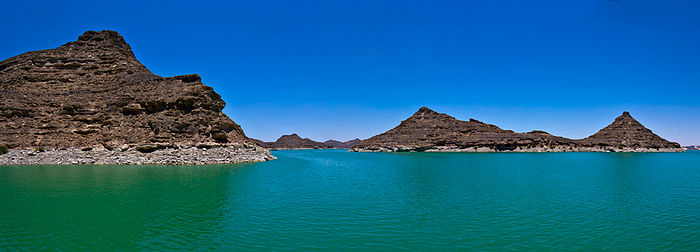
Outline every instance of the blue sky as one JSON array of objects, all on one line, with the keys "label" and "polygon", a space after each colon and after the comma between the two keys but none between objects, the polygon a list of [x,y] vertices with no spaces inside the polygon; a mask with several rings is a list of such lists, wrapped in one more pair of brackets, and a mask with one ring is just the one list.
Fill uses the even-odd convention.
[{"label": "blue sky", "polygon": [[248,136],[270,141],[283,134],[296,133],[315,140],[365,138],[389,130],[423,105],[465,120],[472,118],[517,131],[543,130],[566,137],[582,138],[594,133],[626,110],[658,135],[683,144],[700,144],[700,107],[698,100],[700,75],[700,1],[595,0],[491,1],[297,1],[178,1],[156,2],[122,1],[96,2],[92,1],[6,2],[0,13],[0,58],[5,59],[26,51],[53,48],[74,40],[86,30],[114,29],[123,35],[140,61],[156,74],[166,76],[199,73],[205,84],[213,87],[227,102],[225,112],[244,129]]}]

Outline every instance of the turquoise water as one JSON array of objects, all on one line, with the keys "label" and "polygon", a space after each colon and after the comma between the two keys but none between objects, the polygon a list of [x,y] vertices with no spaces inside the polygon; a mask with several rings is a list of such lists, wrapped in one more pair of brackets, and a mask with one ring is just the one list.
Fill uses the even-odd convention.
[{"label": "turquoise water", "polygon": [[340,150],[273,151],[278,160],[251,164],[198,166],[38,166],[0,167],[0,250],[114,250],[218,249],[223,250],[315,250],[335,249],[420,250],[470,249],[481,250],[683,250],[700,251],[700,152],[674,153],[353,153]]}]

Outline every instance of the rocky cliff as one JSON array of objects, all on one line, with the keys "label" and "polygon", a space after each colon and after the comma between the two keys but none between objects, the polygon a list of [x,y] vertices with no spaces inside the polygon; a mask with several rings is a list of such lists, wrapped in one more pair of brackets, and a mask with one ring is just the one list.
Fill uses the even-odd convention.
[{"label": "rocky cliff", "polygon": [[0,143],[6,144],[11,148],[36,148],[45,149],[74,148],[137,149],[141,152],[150,152],[159,149],[182,146],[249,145],[252,151],[264,153],[247,138],[242,129],[222,112],[225,103],[211,87],[204,85],[197,74],[163,78],[152,73],[136,59],[130,47],[118,33],[113,31],[87,31],[76,40],[54,49],[28,52],[0,62]]},{"label": "rocky cliff", "polygon": [[642,126],[626,112],[606,128],[586,139],[576,140],[555,136],[543,131],[533,131],[526,133],[518,133],[472,119],[465,121],[458,120],[451,116],[423,107],[396,127],[386,132],[358,143],[350,150],[355,151],[449,151],[472,152],[511,151],[526,151],[530,152],[549,151],[680,151],[680,145],[663,139]]}]

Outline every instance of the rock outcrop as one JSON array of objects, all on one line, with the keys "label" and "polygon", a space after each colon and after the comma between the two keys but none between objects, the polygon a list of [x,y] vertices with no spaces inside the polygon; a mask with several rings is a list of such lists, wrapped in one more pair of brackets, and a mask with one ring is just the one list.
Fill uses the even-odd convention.
[{"label": "rock outcrop", "polygon": [[211,87],[204,85],[196,74],[163,78],[152,73],[136,59],[130,47],[118,33],[113,31],[87,31],[76,40],[54,49],[28,52],[0,62],[0,143],[8,145],[11,149],[38,148],[50,150],[79,148],[132,149],[145,153],[167,148],[202,145],[220,147],[247,146],[264,155],[265,150],[255,150],[255,144],[246,137],[241,127],[222,112],[225,103]]},{"label": "rock outcrop", "polygon": [[308,138],[302,138],[295,133],[290,135],[284,135],[279,138],[274,142],[264,142],[260,140],[252,139],[259,145],[272,150],[298,149],[327,149],[331,147],[323,143],[314,141]]},{"label": "rock outcrop", "polygon": [[533,131],[525,133],[518,133],[472,119],[465,121],[458,120],[451,116],[422,107],[413,115],[391,130],[358,143],[350,150],[355,151],[408,151],[485,152],[505,151],[522,152],[552,152],[575,151],[681,151],[680,146],[659,137],[641,125],[626,112],[608,127],[588,138],[580,140],[575,140],[552,135],[543,131]]},{"label": "rock outcrop", "polygon": [[351,140],[343,142],[342,142],[335,140],[328,140],[322,143],[333,148],[344,149],[348,149],[353,147],[362,140],[358,138]]}]

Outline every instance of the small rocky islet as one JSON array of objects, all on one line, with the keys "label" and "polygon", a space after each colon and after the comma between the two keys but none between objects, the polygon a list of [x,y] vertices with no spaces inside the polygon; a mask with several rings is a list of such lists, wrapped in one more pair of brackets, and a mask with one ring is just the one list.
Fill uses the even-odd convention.
[{"label": "small rocky islet", "polygon": [[585,139],[575,140],[552,135],[542,131],[518,133],[472,119],[465,122],[424,107],[393,129],[365,140],[356,139],[345,142],[335,141],[317,142],[294,134],[281,136],[276,142],[265,142],[247,137],[240,126],[221,111],[226,104],[212,88],[203,84],[199,75],[194,74],[171,77],[156,76],[137,60],[129,45],[116,31],[87,31],[76,40],[54,49],[27,52],[0,62],[0,165],[43,164],[201,164],[264,161],[274,159],[268,150],[289,149],[349,148],[353,151],[452,151],[487,152],[510,151],[534,152],[593,151],[654,152],[670,152],[683,151],[679,144],[667,141],[643,126],[626,112],[601,131]]},{"label": "small rocky islet", "polygon": [[575,140],[553,135],[543,131],[533,131],[525,133],[518,133],[473,119],[462,121],[443,113],[436,112],[426,107],[422,107],[410,117],[388,131],[357,143],[350,151],[363,152],[429,151],[450,152],[682,152],[683,150],[678,143],[668,141],[655,134],[632,117],[629,112],[625,112],[614,120],[611,124],[587,138]]},{"label": "small rocky islet", "polygon": [[333,148],[344,149],[348,149],[353,147],[362,140],[358,139],[360,138],[357,138],[343,142],[335,140],[328,140],[322,143]]},{"label": "small rocky islet", "polygon": [[351,148],[356,144],[362,140],[358,139],[355,139],[344,142],[339,141],[335,140],[328,140],[324,142],[319,142],[312,140],[308,138],[301,138],[298,134],[294,133],[289,135],[283,135],[274,142],[266,142],[255,139],[251,139],[259,145],[272,150],[280,150],[303,149],[347,149]]}]

